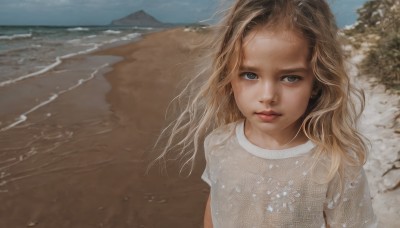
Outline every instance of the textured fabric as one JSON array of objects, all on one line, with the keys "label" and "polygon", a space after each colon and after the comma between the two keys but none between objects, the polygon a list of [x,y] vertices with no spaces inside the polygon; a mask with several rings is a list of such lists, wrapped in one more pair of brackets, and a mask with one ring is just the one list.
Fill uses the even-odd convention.
[{"label": "textured fabric", "polygon": [[215,228],[290,227],[333,227],[376,227],[376,221],[371,204],[367,181],[363,170],[352,179],[346,179],[343,193],[341,193],[337,177],[328,183],[323,181],[327,171],[327,159],[318,161],[313,172],[312,167],[314,161],[312,155],[314,146],[311,142],[285,150],[268,150],[257,147],[246,139],[243,129],[243,121],[227,125],[213,131],[205,140],[206,168],[201,178],[210,185],[211,207],[212,220]]}]

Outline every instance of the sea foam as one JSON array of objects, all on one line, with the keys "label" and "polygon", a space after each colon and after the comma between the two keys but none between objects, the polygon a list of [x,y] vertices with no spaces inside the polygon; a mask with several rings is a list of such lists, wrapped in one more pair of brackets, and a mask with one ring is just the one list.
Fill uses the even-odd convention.
[{"label": "sea foam", "polygon": [[75,28],[69,28],[66,30],[72,32],[79,31],[89,31],[90,29],[89,28],[77,27]]},{"label": "sea foam", "polygon": [[127,35],[109,40],[104,41],[100,43],[87,43],[85,44],[79,43],[83,40],[79,39],[75,39],[67,41],[65,42],[74,45],[87,46],[91,47],[81,51],[66,54],[62,56],[57,56],[54,62],[37,71],[21,76],[0,82],[0,88],[29,78],[38,76],[47,72],[53,69],[62,63],[62,60],[70,58],[76,56],[89,53],[94,51],[98,49],[102,46],[109,44],[112,44],[121,41],[125,41],[132,40],[140,36],[142,34],[140,33],[129,33]]},{"label": "sea foam", "polygon": [[91,73],[89,77],[81,79],[79,79],[77,83],[74,85],[64,90],[62,90],[55,94],[53,94],[46,100],[33,107],[27,111],[21,114],[20,115],[14,122],[5,127],[0,129],[0,132],[3,132],[13,128],[24,122],[28,119],[28,115],[33,112],[57,99],[59,96],[65,93],[77,88],[86,82],[92,80],[100,70],[109,66],[109,65],[110,64],[106,63],[96,69]]},{"label": "sea foam", "polygon": [[40,75],[47,72],[52,69],[61,64],[63,59],[71,58],[72,57],[83,54],[86,54],[93,51],[98,49],[100,45],[96,44],[91,44],[94,46],[90,48],[85,50],[74,53],[67,54],[58,58],[57,56],[55,62],[49,65],[38,71],[12,79],[1,82],[0,83],[0,87],[3,87],[7,85],[15,83],[22,80]]},{"label": "sea foam", "polygon": [[107,30],[102,33],[107,34],[120,34],[121,32],[122,31],[111,30]]},{"label": "sea foam", "polygon": [[30,34],[16,34],[7,36],[7,35],[0,36],[0,40],[10,40],[19,39],[30,38],[32,37],[32,33],[28,33]]}]

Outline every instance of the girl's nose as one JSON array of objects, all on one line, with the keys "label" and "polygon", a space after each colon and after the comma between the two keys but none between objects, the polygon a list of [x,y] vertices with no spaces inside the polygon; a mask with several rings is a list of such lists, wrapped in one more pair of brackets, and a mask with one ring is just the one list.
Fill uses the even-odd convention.
[{"label": "girl's nose", "polygon": [[263,103],[268,104],[273,103],[277,101],[277,89],[275,84],[274,86],[274,83],[269,82],[267,83],[260,83],[259,94],[259,99],[260,103]]}]

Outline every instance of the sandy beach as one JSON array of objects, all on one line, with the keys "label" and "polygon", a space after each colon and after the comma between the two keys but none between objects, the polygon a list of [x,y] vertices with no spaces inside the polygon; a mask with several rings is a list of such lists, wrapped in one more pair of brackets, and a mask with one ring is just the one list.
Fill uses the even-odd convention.
[{"label": "sandy beach", "polygon": [[[60,95],[57,100],[29,114],[29,122],[0,134],[1,146],[0,154],[2,162],[0,192],[0,227],[170,227],[201,227],[203,212],[208,190],[207,185],[199,179],[204,166],[201,160],[189,178],[179,176],[177,169],[178,164],[170,166],[168,176],[161,174],[157,168],[151,169],[149,174],[145,174],[150,158],[149,154],[160,131],[165,124],[165,111],[170,101],[178,92],[177,86],[185,75],[186,70],[194,64],[192,57],[200,54],[198,50],[193,50],[192,46],[202,40],[201,35],[177,29],[149,35],[137,42],[74,58],[65,63],[77,67],[88,61],[98,61],[97,65],[102,65],[101,58],[111,58],[124,59],[111,67],[107,65],[98,72],[95,79],[84,84],[71,92]],[[47,74],[62,71],[63,64]]]},{"label": "sandy beach", "polygon": [[[200,178],[204,165],[203,157],[199,157],[192,175],[188,177],[179,176],[179,163],[170,163],[168,175],[161,174],[157,167],[145,173],[152,156],[152,148],[161,130],[166,125],[165,112],[171,99],[177,95],[182,81],[189,75],[198,57],[205,53],[196,46],[208,35],[204,32],[186,32],[181,28],[148,34],[135,42],[85,55],[74,57],[34,81],[27,80],[20,84],[20,92],[10,86],[3,90],[0,95],[5,96],[12,94],[34,101],[35,91],[43,89],[45,84],[65,79],[56,75],[68,74],[68,68],[83,69],[78,74],[89,75],[84,66],[90,64],[97,67],[92,80],[83,83],[79,88],[63,93],[53,102],[29,113],[29,120],[18,126],[0,133],[0,227],[44,227],[48,228],[87,227],[136,227],[141,228],[202,227],[203,212],[209,188]],[[363,132],[372,139],[372,153],[366,167],[374,200],[374,208],[381,220],[381,227],[398,227],[399,203],[399,189],[390,190],[387,178],[395,184],[400,174],[397,169],[382,178],[382,174],[388,170],[398,157],[398,147],[399,134],[394,133],[393,121],[399,113],[398,97],[377,86],[373,86],[367,79],[360,79],[368,95]],[[359,59],[353,59],[351,74],[356,77]],[[0,113],[19,112],[25,107],[10,107],[10,111],[4,109]],[[33,84],[35,89],[26,90]],[[71,75],[70,80],[80,75]],[[110,61],[116,64],[103,64]]]}]

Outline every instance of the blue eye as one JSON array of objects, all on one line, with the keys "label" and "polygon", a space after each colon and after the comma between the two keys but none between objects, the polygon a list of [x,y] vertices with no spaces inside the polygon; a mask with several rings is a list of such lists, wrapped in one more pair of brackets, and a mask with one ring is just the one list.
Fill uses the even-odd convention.
[{"label": "blue eye", "polygon": [[258,76],[256,74],[249,72],[243,72],[245,73],[241,73],[240,76],[241,77],[248,80],[254,80],[258,79]]},{"label": "blue eye", "polygon": [[281,80],[285,82],[292,83],[294,83],[299,81],[303,78],[302,77],[295,75],[286,75],[288,76],[283,76]]}]

